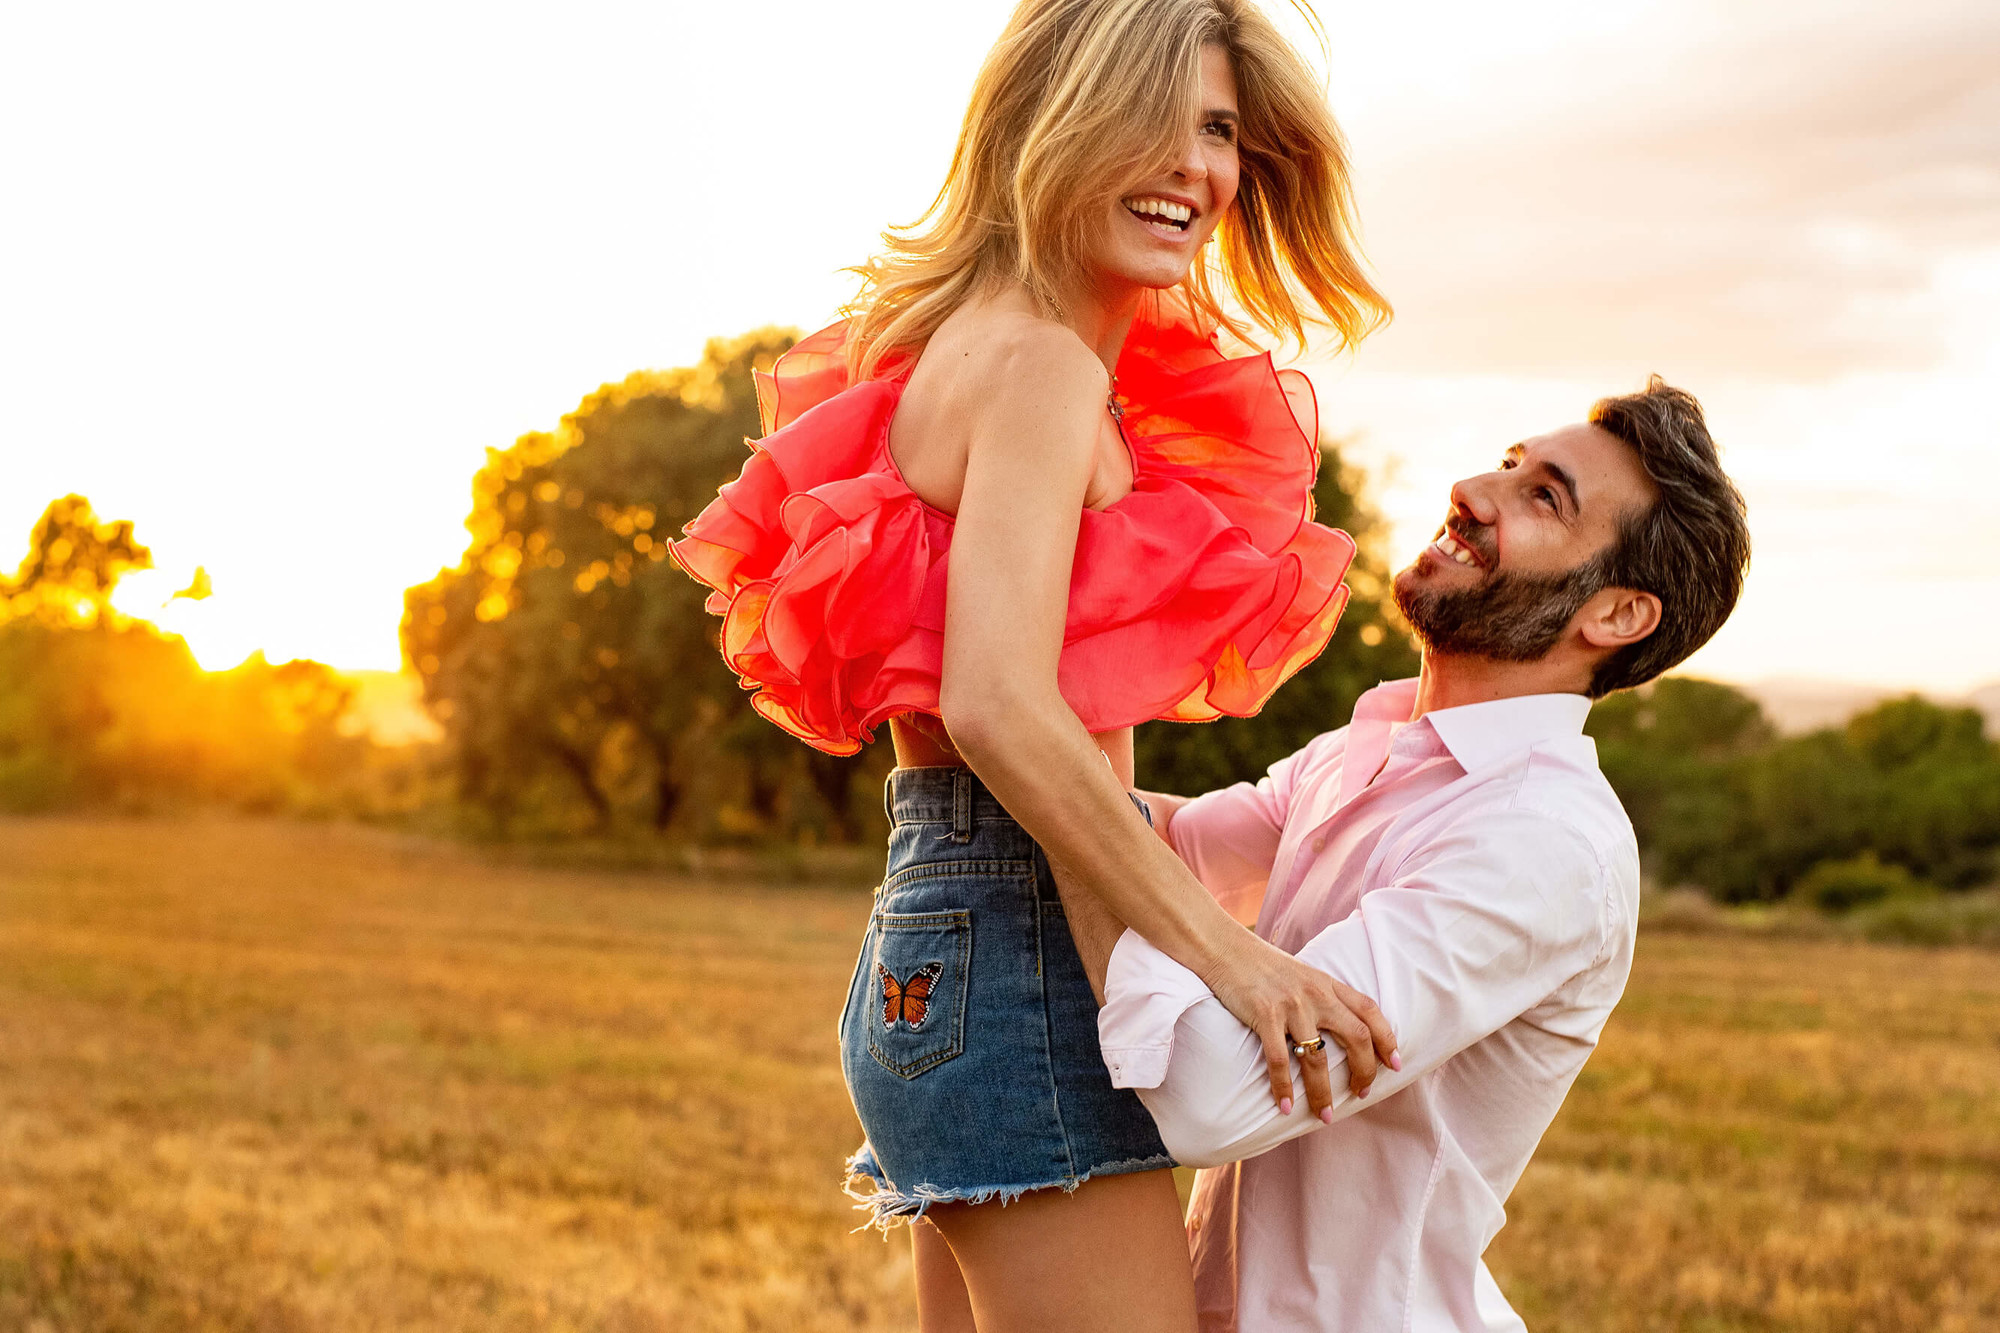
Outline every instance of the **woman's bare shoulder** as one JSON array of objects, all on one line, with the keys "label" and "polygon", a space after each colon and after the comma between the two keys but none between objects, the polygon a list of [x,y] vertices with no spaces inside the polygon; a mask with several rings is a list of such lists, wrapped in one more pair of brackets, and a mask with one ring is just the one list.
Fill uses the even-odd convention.
[{"label": "woman's bare shoulder", "polygon": [[998,302],[967,306],[949,317],[932,337],[918,365],[917,372],[958,405],[983,415],[995,409],[1005,412],[1030,405],[1044,411],[1071,402],[1095,407],[1109,389],[1109,375],[1101,361],[1070,328],[1052,319]]},{"label": "woman's bare shoulder", "polygon": [[977,450],[1056,477],[1078,474],[1079,504],[1096,448],[1110,375],[1089,348],[1066,326],[1019,309],[984,304],[955,311],[933,335],[918,360],[891,425],[888,447],[907,483],[924,501],[948,513],[958,513],[971,460]]}]

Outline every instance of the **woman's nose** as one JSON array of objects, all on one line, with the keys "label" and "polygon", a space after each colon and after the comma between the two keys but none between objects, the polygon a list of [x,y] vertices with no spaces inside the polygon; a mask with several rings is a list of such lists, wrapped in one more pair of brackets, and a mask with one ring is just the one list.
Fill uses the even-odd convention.
[{"label": "woman's nose", "polygon": [[1175,169],[1175,175],[1183,181],[1199,181],[1208,175],[1206,157],[1202,150],[1201,136],[1197,134],[1186,139],[1180,159]]}]

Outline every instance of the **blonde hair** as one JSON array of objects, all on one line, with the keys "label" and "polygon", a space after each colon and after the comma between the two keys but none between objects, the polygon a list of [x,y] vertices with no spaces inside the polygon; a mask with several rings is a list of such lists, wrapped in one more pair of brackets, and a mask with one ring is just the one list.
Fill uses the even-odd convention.
[{"label": "blonde hair", "polygon": [[1093,217],[1122,185],[1174,169],[1199,111],[1201,51],[1211,43],[1228,51],[1238,89],[1240,180],[1236,200],[1217,227],[1217,257],[1198,259],[1181,285],[1196,312],[1240,337],[1246,332],[1217,299],[1218,275],[1252,322],[1274,335],[1303,343],[1307,320],[1331,326],[1348,347],[1386,321],[1390,307],[1366,277],[1359,254],[1344,138],[1308,65],[1250,0],[1022,0],[977,77],[946,182],[917,222],[885,232],[886,252],[858,269],[864,285],[847,312],[852,318],[848,354],[858,377],[867,377],[892,352],[918,351],[958,306],[1010,277],[1024,283],[1050,313],[1059,313],[1058,295],[1077,277]]}]

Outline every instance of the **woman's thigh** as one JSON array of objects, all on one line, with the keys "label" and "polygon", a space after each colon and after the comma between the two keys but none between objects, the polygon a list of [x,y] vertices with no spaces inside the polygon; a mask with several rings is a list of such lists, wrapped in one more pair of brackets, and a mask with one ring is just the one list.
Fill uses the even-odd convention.
[{"label": "woman's thigh", "polygon": [[944,1236],[928,1218],[919,1218],[910,1225],[918,1314],[918,1333],[976,1333],[976,1326],[963,1276]]},{"label": "woman's thigh", "polygon": [[1008,1204],[937,1205],[927,1214],[948,1243],[963,1277],[980,1333],[1192,1333],[1196,1326],[1191,1268],[1178,1197],[1170,1170],[1156,1170],[1092,1179],[1069,1193],[1053,1189],[1035,1190]]}]

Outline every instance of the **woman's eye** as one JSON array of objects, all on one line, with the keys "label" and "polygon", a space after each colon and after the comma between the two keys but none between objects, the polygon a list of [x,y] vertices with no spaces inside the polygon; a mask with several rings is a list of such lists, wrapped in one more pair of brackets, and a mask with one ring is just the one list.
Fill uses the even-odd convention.
[{"label": "woman's eye", "polygon": [[1214,120],[1207,123],[1203,128],[1204,133],[1214,134],[1220,137],[1226,142],[1234,142],[1236,133],[1234,123],[1221,120]]}]

